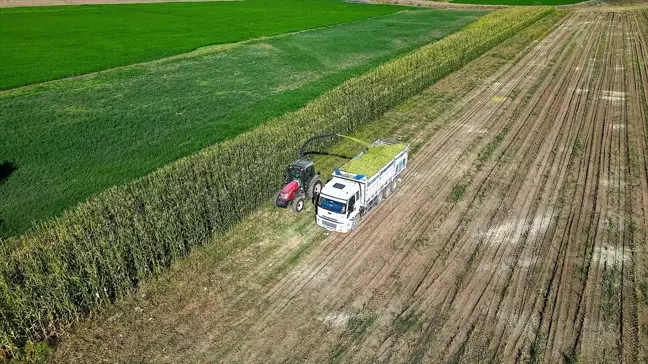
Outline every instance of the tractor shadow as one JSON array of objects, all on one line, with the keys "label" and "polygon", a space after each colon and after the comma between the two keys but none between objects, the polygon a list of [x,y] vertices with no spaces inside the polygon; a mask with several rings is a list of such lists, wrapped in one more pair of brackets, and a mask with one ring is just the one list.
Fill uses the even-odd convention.
[{"label": "tractor shadow", "polygon": [[[10,161],[5,161],[0,164],[0,186],[8,179],[10,175],[18,169],[17,165]],[[5,235],[5,226],[4,220],[0,217],[0,237]]]},{"label": "tractor shadow", "polygon": [[10,175],[18,169],[17,165],[10,161],[5,161],[0,164],[0,184],[1,184],[8,179]]}]

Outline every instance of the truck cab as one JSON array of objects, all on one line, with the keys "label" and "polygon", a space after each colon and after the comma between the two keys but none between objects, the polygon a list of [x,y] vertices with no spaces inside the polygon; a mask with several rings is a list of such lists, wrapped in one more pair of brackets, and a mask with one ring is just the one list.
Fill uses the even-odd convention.
[{"label": "truck cab", "polygon": [[354,229],[359,222],[361,214],[362,204],[362,192],[360,184],[346,179],[333,177],[323,188],[319,196],[319,200],[317,203],[317,224],[324,227],[328,230],[340,232],[348,232]]}]

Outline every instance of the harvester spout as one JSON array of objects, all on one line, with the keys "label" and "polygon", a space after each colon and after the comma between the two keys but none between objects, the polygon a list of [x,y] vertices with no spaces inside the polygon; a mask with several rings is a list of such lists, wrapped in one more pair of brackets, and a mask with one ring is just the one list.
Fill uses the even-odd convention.
[{"label": "harvester spout", "polygon": [[304,159],[306,152],[306,147],[313,141],[325,138],[331,138],[335,137],[344,138],[363,145],[363,146],[368,147],[370,144],[356,138],[351,137],[344,135],[336,133],[329,133],[315,136],[310,138],[304,143],[300,149],[299,156],[300,159]]}]

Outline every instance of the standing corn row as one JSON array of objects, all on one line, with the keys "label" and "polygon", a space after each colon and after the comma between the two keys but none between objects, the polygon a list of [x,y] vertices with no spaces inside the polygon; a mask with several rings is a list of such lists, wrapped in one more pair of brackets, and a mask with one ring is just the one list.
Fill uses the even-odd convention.
[{"label": "standing corn row", "polygon": [[348,81],[309,103],[305,107],[230,140],[208,148],[125,185],[112,188],[86,201],[58,218],[42,223],[27,235],[0,243],[0,347],[10,350],[28,339],[36,340],[50,337],[96,307],[123,296],[142,280],[157,274],[174,261],[185,257],[192,248],[208,241],[213,234],[224,232],[270,196],[281,183],[285,166],[296,157],[299,146],[310,136],[327,132],[347,133],[379,116],[387,110],[434,83],[521,29],[552,11],[544,6],[501,10],[487,15],[461,31],[384,65],[364,75]]}]

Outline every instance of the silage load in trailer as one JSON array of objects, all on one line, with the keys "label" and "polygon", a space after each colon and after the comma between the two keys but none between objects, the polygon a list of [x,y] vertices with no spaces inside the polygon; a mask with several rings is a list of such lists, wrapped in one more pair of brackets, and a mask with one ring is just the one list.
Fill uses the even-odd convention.
[{"label": "silage load in trailer", "polygon": [[376,174],[380,169],[384,167],[402,151],[406,148],[406,144],[396,143],[398,144],[384,145],[372,145],[364,153],[353,159],[340,168],[342,171],[358,175],[364,175],[369,178]]}]

